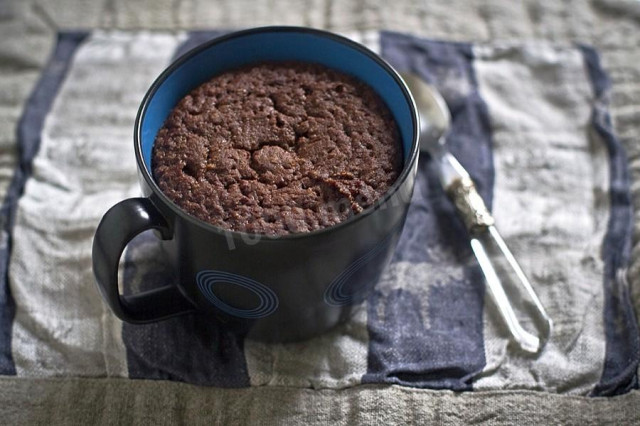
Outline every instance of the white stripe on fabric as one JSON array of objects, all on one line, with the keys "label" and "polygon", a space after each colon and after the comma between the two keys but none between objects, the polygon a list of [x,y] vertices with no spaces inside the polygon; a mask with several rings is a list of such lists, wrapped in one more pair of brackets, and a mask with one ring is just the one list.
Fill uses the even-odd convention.
[{"label": "white stripe on fabric", "polygon": [[368,30],[370,31],[355,31],[340,33],[343,36],[349,38],[354,41],[363,45],[374,52],[380,54],[380,31]]},{"label": "white stripe on fabric", "polygon": [[608,180],[608,159],[605,145],[591,129],[592,91],[580,52],[575,49],[564,49],[541,44],[532,44],[524,46],[476,47],[474,64],[481,96],[488,106],[494,147],[495,177],[493,211],[499,228],[529,277],[555,324],[552,339],[543,353],[535,360],[514,351],[489,299],[485,305],[484,328],[487,365],[482,375],[474,384],[475,389],[529,388],[564,393],[587,394],[601,377],[605,353],[605,339],[603,319],[603,282],[604,266],[600,254],[609,216]]},{"label": "white stripe on fabric", "polygon": [[[321,336],[304,342],[284,344],[267,344],[249,340],[245,340],[245,356],[251,385],[255,386],[266,385],[311,387],[316,388],[341,388],[359,384],[362,376],[367,372],[368,338],[366,306],[362,305],[348,322]],[[375,31],[347,32],[342,35],[362,44],[375,52],[380,52],[379,32]]]},{"label": "white stripe on fabric", "polygon": [[260,386],[264,385],[321,388],[342,388],[357,385],[367,370],[367,354],[368,342],[366,306],[362,305],[348,322],[339,326],[334,329],[315,338],[304,341],[284,344],[264,343],[249,340],[245,340],[245,355],[251,386]]},{"label": "white stripe on fabric", "polygon": [[18,376],[50,376],[55,375],[88,376],[127,376],[126,352],[121,337],[121,324],[102,302],[95,285],[91,264],[91,244],[98,221],[108,208],[122,199],[139,195],[132,138],[134,120],[139,103],[153,80],[169,62],[177,46],[184,38],[183,34],[96,32],[78,49],[68,74],[45,122],[40,149],[33,163],[33,175],[28,181],[17,210],[12,257],[10,263],[10,286],[16,305],[12,350]]}]

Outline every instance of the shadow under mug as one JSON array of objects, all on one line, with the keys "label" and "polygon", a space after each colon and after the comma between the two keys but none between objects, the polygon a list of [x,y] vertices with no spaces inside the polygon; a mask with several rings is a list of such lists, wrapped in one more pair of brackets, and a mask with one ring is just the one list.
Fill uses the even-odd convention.
[{"label": "shadow under mug", "polygon": [[[134,143],[139,177],[144,197],[127,199],[113,206],[103,217],[97,229],[93,244],[93,267],[99,290],[114,313],[122,320],[133,323],[148,323],[191,312],[211,314],[211,318],[242,330],[250,338],[271,341],[290,341],[309,337],[327,330],[349,317],[354,306],[361,302],[376,283],[391,257],[403,227],[414,186],[418,156],[418,115],[410,92],[396,72],[376,54],[349,39],[325,31],[293,27],[265,27],[236,32],[218,38],[197,47],[175,61],[155,81],[143,99],[135,123]],[[172,109],[184,95],[217,74],[251,62],[293,60],[318,63],[354,76],[371,86],[383,99],[394,116],[400,132],[403,150],[403,169],[395,184],[371,207],[339,224],[313,232],[292,234],[277,237],[230,231],[208,224],[186,213],[166,197],[153,180],[151,163],[152,149],[156,134]],[[118,287],[118,268],[120,257],[126,246],[138,233],[155,228],[179,280],[175,284],[131,295],[120,294]]]}]

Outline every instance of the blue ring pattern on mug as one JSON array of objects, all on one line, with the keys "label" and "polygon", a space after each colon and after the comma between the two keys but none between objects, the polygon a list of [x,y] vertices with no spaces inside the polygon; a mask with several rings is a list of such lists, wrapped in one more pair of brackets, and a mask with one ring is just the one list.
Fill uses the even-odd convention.
[{"label": "blue ring pattern on mug", "polygon": [[[211,270],[202,270],[196,276],[196,281],[199,288],[205,297],[215,306],[221,310],[231,315],[242,318],[253,319],[263,318],[275,312],[279,304],[278,296],[269,288],[253,279],[227,272]],[[244,309],[236,308],[224,302],[215,295],[212,288],[219,283],[233,284],[246,289],[257,295],[260,301],[259,305],[255,308],[249,309]]]},{"label": "blue ring pattern on mug", "polygon": [[376,245],[366,253],[355,261],[346,269],[335,278],[325,292],[324,297],[324,302],[332,306],[343,306],[352,303],[355,298],[366,290],[367,285],[350,293],[345,293],[344,288],[353,274],[354,274],[368,263],[378,254],[379,254],[389,241],[389,236]]}]

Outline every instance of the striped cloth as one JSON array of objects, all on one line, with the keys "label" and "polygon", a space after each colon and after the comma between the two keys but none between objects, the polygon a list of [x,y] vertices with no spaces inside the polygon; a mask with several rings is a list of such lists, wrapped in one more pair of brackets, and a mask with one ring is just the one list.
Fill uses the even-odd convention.
[{"label": "striped cloth", "polygon": [[[1,211],[0,278],[0,374],[24,377],[121,377],[171,380],[218,387],[283,386],[339,389],[365,383],[391,383],[406,386],[460,391],[518,389],[596,396],[617,395],[637,387],[640,341],[625,274],[630,255],[631,219],[628,170],[624,152],[612,129],[608,109],[609,83],[594,49],[584,46],[557,46],[543,43],[478,45],[427,40],[390,31],[349,34],[382,56],[400,71],[414,71],[441,90],[451,110],[454,124],[449,140],[451,150],[471,174],[495,216],[499,226],[534,285],[556,326],[545,352],[536,358],[517,353],[486,296],[482,275],[470,251],[465,231],[438,183],[434,167],[427,156],[421,157],[413,202],[394,258],[376,289],[349,322],[324,335],[300,343],[268,344],[237,338],[216,322],[194,315],[148,325],[122,324],[103,304],[96,289],[91,268],[91,239],[103,212],[120,200],[139,195],[132,141],[133,122],[139,102],[155,77],[177,56],[220,32],[61,32],[51,59],[25,108],[18,131],[21,158]],[[153,234],[143,233],[131,243],[122,261],[121,278],[125,292],[162,285],[173,280]]]}]

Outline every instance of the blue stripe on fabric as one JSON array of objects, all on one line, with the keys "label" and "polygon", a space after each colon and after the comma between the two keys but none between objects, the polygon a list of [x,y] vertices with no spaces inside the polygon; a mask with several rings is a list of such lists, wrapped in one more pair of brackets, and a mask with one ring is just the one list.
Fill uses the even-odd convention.
[{"label": "blue stripe on fabric", "polygon": [[[368,370],[361,380],[366,383],[392,383],[410,386],[470,391],[472,378],[486,365],[483,332],[484,281],[481,271],[473,259],[467,233],[440,185],[435,166],[426,155],[421,155],[414,196],[393,262],[430,263],[437,269],[440,262],[464,266],[461,278],[431,285],[428,294],[416,294],[400,286],[384,293],[377,289],[368,300],[368,325],[369,335]],[[478,93],[471,45],[462,43],[448,43],[426,40],[403,34],[383,32],[381,36],[381,54],[398,70],[415,72],[441,91],[452,113],[453,126],[448,138],[449,148],[471,174],[488,206],[492,204],[494,174],[491,135],[488,110]],[[419,299],[428,298],[428,318],[422,318]],[[437,260],[431,257],[430,253],[437,253]]]},{"label": "blue stripe on fabric", "polygon": [[[209,317],[197,315],[187,315],[156,323],[143,325],[123,324],[122,338],[125,345],[130,378],[174,380],[201,385],[235,388],[250,386],[250,381],[244,353],[244,332],[232,329]],[[130,242],[125,255],[123,282],[124,291],[130,293],[154,288],[175,283],[176,278],[170,267],[170,262],[158,243],[158,239],[150,232],[145,232]],[[223,33],[222,31],[197,31],[189,33],[188,37],[176,50],[174,55],[175,59],[198,45]]]},{"label": "blue stripe on fabric", "polygon": [[25,106],[17,128],[18,158],[18,164],[0,210],[0,223],[2,235],[2,243],[0,247],[0,302],[0,375],[16,375],[16,369],[12,358],[11,347],[12,325],[15,314],[15,303],[10,292],[8,274],[8,268],[12,245],[12,233],[17,205],[19,199],[23,193],[25,184],[32,172],[32,162],[40,146],[42,129],[47,115],[66,75],[72,59],[78,47],[89,33],[83,32],[64,32],[58,34],[56,46],[53,52]]},{"label": "blue stripe on fabric", "polygon": [[640,358],[640,337],[626,277],[631,251],[632,223],[632,209],[630,191],[630,177],[626,155],[622,144],[615,134],[608,108],[608,101],[611,90],[611,82],[601,65],[598,53],[590,46],[580,46],[595,95],[596,101],[592,114],[592,125],[606,144],[609,154],[610,176],[610,215],[607,232],[603,243],[602,254],[605,263],[604,284],[604,320],[606,340],[606,349],[605,360],[601,379],[592,392],[592,396],[610,396],[622,394],[638,387],[637,370]]}]

